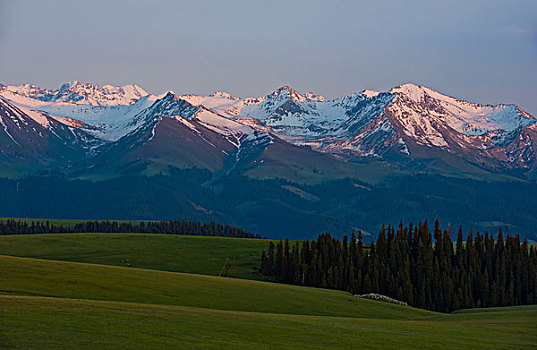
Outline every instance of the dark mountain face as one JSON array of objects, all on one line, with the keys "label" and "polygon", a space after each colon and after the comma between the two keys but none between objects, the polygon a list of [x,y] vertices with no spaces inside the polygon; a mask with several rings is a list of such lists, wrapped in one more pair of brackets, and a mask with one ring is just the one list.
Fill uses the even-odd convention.
[{"label": "dark mountain face", "polygon": [[0,99],[0,161],[2,165],[2,174],[13,176],[33,174],[37,171],[45,168],[68,172],[73,169],[83,167],[86,160],[86,153],[93,146],[100,145],[100,141],[85,132],[61,123],[49,116],[33,111],[25,111],[5,100]]},{"label": "dark mountain face", "polygon": [[111,176],[119,174],[135,174],[139,173],[147,175],[163,172],[167,172],[168,167],[183,169],[188,168],[206,169],[210,171],[217,171],[223,168],[225,158],[236,151],[235,147],[221,135],[201,125],[197,121],[181,117],[156,117],[153,121],[122,138],[117,142],[107,145],[95,159],[95,166],[91,172],[99,172],[107,168]]}]

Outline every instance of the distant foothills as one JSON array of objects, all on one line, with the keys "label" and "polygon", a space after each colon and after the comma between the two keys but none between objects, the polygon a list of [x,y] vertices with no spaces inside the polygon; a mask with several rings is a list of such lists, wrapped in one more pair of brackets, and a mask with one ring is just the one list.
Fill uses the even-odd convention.
[{"label": "distant foothills", "polygon": [[383,223],[401,219],[407,222],[417,222],[425,216],[490,232],[500,229],[537,241],[537,194],[536,119],[517,105],[481,105],[445,95],[423,86],[404,84],[383,92],[368,90],[330,100],[313,93],[300,93],[285,85],[264,96],[241,98],[221,91],[207,96],[167,93],[154,95],[135,85],[103,86],[72,81],[53,91],[30,84],[0,87],[0,215],[8,217],[30,217],[147,220],[171,220],[176,218],[207,222],[224,222],[267,237],[313,238],[325,231],[340,235],[361,228],[365,240],[372,241]]}]

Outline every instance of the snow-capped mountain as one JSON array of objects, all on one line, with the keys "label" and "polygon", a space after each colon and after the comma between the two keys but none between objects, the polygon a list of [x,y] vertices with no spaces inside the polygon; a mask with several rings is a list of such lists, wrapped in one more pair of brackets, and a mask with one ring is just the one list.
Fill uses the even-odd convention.
[{"label": "snow-capped mountain", "polygon": [[[532,177],[537,164],[534,142],[537,138],[537,119],[515,105],[481,105],[450,97],[423,86],[404,84],[385,92],[366,90],[347,96],[330,100],[313,93],[302,94],[286,85],[262,97],[239,98],[224,92],[216,92],[207,96],[167,93],[159,96],[151,95],[135,85],[117,87],[82,84],[77,81],[64,84],[57,90],[46,90],[30,84],[18,86],[0,86],[0,95],[5,102],[47,130],[53,130],[48,125],[59,125],[75,134],[81,141],[77,144],[86,150],[86,156],[97,156],[102,162],[108,152],[114,152],[119,157],[141,159],[151,154],[151,159],[166,158],[168,163],[173,165],[172,157],[187,157],[183,151],[191,147],[193,152],[218,155],[208,157],[222,166],[226,162],[231,168],[245,159],[254,162],[276,141],[276,145],[303,146],[324,153],[335,155],[342,161],[367,160],[381,160],[403,164],[409,161],[427,161],[431,159],[457,159],[485,170]],[[19,125],[11,125],[3,129],[9,136],[17,133],[11,129]],[[200,166],[196,161],[190,160],[187,166]],[[180,147],[184,150],[178,153],[174,147]],[[64,139],[66,145],[73,141]]]},{"label": "snow-capped mountain", "polygon": [[[155,171],[155,163],[160,167],[196,167],[218,170],[224,166],[224,157],[229,171],[251,158],[252,153],[259,154],[272,143],[272,137],[266,132],[240,123],[202,105],[193,105],[180,97],[169,92],[160,96],[146,95],[124,104],[91,104],[101,95],[97,94],[86,96],[84,101],[46,100],[36,97],[37,88],[16,90],[8,87],[0,87],[0,95],[10,109],[7,116],[15,114],[11,110],[17,111],[18,120],[41,124],[39,129],[32,125],[32,133],[28,133],[27,140],[37,140],[45,134],[52,133],[66,145],[75,142],[64,135],[53,132],[58,128],[70,131],[70,135],[81,139],[77,146],[82,152],[81,162],[94,172],[101,168],[109,172],[124,172],[127,162],[132,169],[132,163],[141,163]],[[20,141],[14,137],[22,127],[19,123],[9,129],[4,128],[4,135],[14,143],[7,148],[20,147]],[[230,98],[221,94],[220,98]]]},{"label": "snow-capped mountain", "polygon": [[225,169],[229,172],[248,164],[257,154],[261,154],[272,142],[272,137],[266,132],[255,129],[225,117],[203,106],[195,106],[170,92],[154,101],[150,106],[134,116],[131,125],[126,125],[130,131],[115,142],[104,145],[95,160],[92,171],[105,169],[114,173],[127,173],[135,169],[145,168],[145,173],[163,172],[169,167],[178,168],[193,167],[215,171]]},{"label": "snow-capped mountain", "polygon": [[47,102],[67,102],[82,105],[104,106],[121,105],[129,105],[134,103],[143,97],[149,95],[146,91],[134,84],[125,85],[120,87],[109,85],[100,86],[95,84],[85,83],[81,83],[77,81],[73,81],[62,84],[58,90],[43,89],[32,84],[25,84],[18,86],[6,86],[5,89],[28,97]]},{"label": "snow-capped mountain", "polygon": [[15,105],[0,97],[0,174],[11,176],[19,174],[28,175],[42,168],[61,170],[68,170],[80,165],[85,159],[85,155],[92,147],[96,147],[101,142],[79,128],[82,124],[76,125],[72,123],[64,123],[46,114]]},{"label": "snow-capped mountain", "polygon": [[[61,101],[46,101],[19,93],[14,91],[8,87],[0,88],[0,96],[21,108],[28,110],[38,111],[54,118],[60,122],[70,125],[74,123],[97,138],[106,141],[115,141],[131,131],[133,126],[136,115],[150,106],[158,98],[152,95],[147,95],[130,104],[106,105],[94,105],[87,103],[83,104],[81,100],[76,103]],[[89,99],[95,100],[94,96]]]},{"label": "snow-capped mountain", "polygon": [[199,106],[201,105],[215,111],[221,115],[231,118],[239,116],[243,108],[248,105],[262,102],[264,98],[240,98],[224,92],[218,91],[207,96],[193,95],[191,94],[179,95],[180,98],[194,105]]},{"label": "snow-capped mountain", "polygon": [[489,170],[513,169],[528,170],[535,166],[535,159],[528,155],[534,154],[532,138],[537,120],[519,107],[514,105],[481,105],[450,97],[425,87],[405,83],[386,92],[367,90],[351,95],[330,100],[311,94],[301,94],[286,85],[263,97],[255,99],[232,99],[233,113],[227,113],[230,103],[212,96],[198,97],[194,103],[208,106],[243,123],[267,130],[296,145],[308,146],[319,151],[355,158],[367,158],[380,159],[395,156],[402,159],[431,158],[430,152],[448,153]]},{"label": "snow-capped mountain", "polygon": [[143,123],[157,117],[169,117],[198,132],[195,125],[200,125],[220,135],[239,150],[243,142],[253,141],[259,138],[265,138],[270,141],[270,136],[265,132],[257,130],[247,125],[245,125],[221,115],[214,111],[202,105],[196,106],[170,92],[163,97],[157,100],[148,108],[144,110],[133,119],[135,123]]},{"label": "snow-capped mountain", "polygon": [[384,93],[367,90],[348,96],[331,100],[312,100],[292,91],[285,94],[280,93],[290,88],[285,87],[266,97],[261,103],[248,105],[240,113],[240,117],[255,117],[263,125],[293,144],[307,145],[320,151],[353,157],[381,159],[394,156],[411,159],[435,158],[430,152],[448,153],[483,168],[494,171],[513,170],[527,171],[536,167],[534,141],[537,120],[519,107],[514,105],[483,105],[471,103],[447,96],[425,87],[411,84],[404,84]]},{"label": "snow-capped mountain", "polygon": [[395,88],[390,92],[396,96],[393,101],[386,109],[386,115],[399,135],[407,145],[412,156],[413,152],[423,154],[430,150],[449,153],[488,170],[501,171],[510,170],[531,171],[536,165],[535,150],[533,141],[537,127],[537,119],[515,105],[483,105],[471,103],[441,94],[425,87],[406,84]]}]

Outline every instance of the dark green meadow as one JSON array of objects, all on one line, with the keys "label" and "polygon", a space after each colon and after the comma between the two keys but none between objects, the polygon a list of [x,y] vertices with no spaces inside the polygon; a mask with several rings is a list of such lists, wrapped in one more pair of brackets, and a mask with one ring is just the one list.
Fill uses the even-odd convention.
[{"label": "dark green meadow", "polygon": [[[266,248],[268,241],[264,240],[141,234],[62,234],[45,235],[0,236],[0,349],[220,349],[238,348],[257,349],[348,349],[352,348],[395,349],[425,348],[430,349],[529,349],[537,347],[537,306],[463,310],[448,315],[376,301],[357,298],[346,292],[257,281],[252,267],[258,264],[261,250]],[[217,277],[226,258],[232,262],[229,275],[239,278]]]},{"label": "dark green meadow", "polygon": [[269,240],[215,237],[170,235],[160,234],[103,233],[75,233],[67,234],[21,235],[0,236],[0,254],[45,259],[91,263],[107,265],[127,266],[139,268],[212,275],[219,275],[226,263],[228,268],[226,275],[232,277],[255,279],[262,279],[259,275],[253,273],[253,267],[259,265],[262,250],[267,248]]},{"label": "dark green meadow", "polygon": [[44,296],[78,299],[85,299],[183,306],[234,311],[330,316],[381,318],[389,319],[418,317],[435,314],[429,311],[398,306],[356,298],[345,292],[247,280],[204,275],[179,273],[92,264],[65,262],[4,256],[0,256],[0,293],[10,295]]},{"label": "dark green meadow", "polygon": [[5,349],[206,349],[417,349],[533,349],[537,341],[535,327],[537,307],[509,308],[503,311],[476,313],[470,318],[460,314],[435,316],[426,319],[406,320],[310,316],[213,310],[176,306],[36,297],[0,296],[0,302],[5,320],[2,324],[2,338]]}]

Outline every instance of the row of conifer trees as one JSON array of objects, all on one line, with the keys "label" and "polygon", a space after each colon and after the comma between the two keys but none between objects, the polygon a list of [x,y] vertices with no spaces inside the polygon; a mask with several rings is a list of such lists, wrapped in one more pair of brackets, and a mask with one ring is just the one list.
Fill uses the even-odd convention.
[{"label": "row of conifer trees", "polygon": [[437,220],[431,235],[427,221],[416,226],[400,224],[397,228],[390,225],[387,229],[383,226],[376,242],[367,246],[363,244],[361,231],[356,238],[354,231],[349,241],[346,235],[341,242],[327,234],[319,235],[317,240],[292,243],[287,240],[276,245],[269,243],[268,252],[263,251],[261,259],[261,273],[271,280],[278,282],[349,291],[354,294],[379,293],[406,302],[411,306],[445,312],[466,308],[516,305],[537,303],[537,251],[535,246],[528,247],[527,239],[522,244],[518,235],[509,235],[504,239],[501,229],[496,239],[491,235],[470,232],[464,240],[462,228],[459,228],[456,243],[451,240],[451,229],[441,231]]},{"label": "row of conifer trees", "polygon": [[212,222],[204,223],[196,221],[179,220],[165,221],[154,221],[133,223],[126,221],[93,221],[79,222],[72,225],[62,225],[52,224],[48,221],[31,221],[16,219],[8,219],[10,220],[0,221],[0,234],[33,234],[56,233],[76,233],[89,232],[112,233],[156,233],[186,235],[217,236],[229,237],[252,238],[261,238],[260,236],[236,227]]}]

